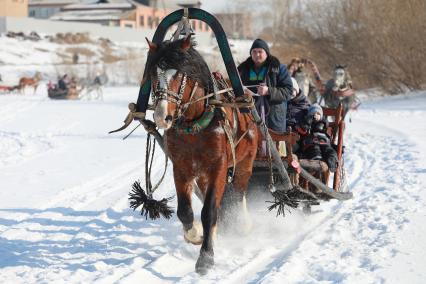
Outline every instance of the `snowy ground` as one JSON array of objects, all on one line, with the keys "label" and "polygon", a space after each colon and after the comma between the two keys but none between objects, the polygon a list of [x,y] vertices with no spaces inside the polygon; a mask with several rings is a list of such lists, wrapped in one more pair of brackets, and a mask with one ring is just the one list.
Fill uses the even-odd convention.
[{"label": "snowy ground", "polygon": [[[122,141],[123,133],[108,135],[108,131],[120,126],[126,114],[128,102],[136,100],[138,89],[134,87],[105,89],[105,101],[53,101],[48,99],[41,89],[36,96],[0,95],[0,283],[245,283],[426,283],[425,261],[426,245],[423,239],[426,234],[425,212],[426,148],[422,143],[426,138],[426,93],[365,102],[360,110],[352,115],[352,123],[347,125],[345,162],[350,189],[354,194],[354,199],[343,203],[333,201],[314,208],[312,216],[305,216],[298,210],[283,218],[275,218],[274,213],[268,213],[262,201],[250,207],[255,223],[254,230],[247,236],[219,235],[215,245],[216,267],[202,279],[193,271],[199,248],[184,242],[180,223],[175,216],[169,221],[148,221],[129,209],[127,197],[132,182],[142,178],[145,149],[145,134],[140,128],[127,140]],[[165,197],[175,194],[170,169],[157,197]],[[154,164],[154,177],[159,177],[163,169],[163,156],[158,152]],[[196,202],[195,206],[199,216],[200,204]]]}]

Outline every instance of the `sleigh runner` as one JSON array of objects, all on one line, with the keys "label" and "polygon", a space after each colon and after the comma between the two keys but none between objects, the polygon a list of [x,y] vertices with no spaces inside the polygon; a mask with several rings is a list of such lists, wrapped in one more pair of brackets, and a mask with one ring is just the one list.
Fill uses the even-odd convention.
[{"label": "sleigh runner", "polygon": [[19,90],[19,86],[12,86],[4,85],[0,85],[0,94],[10,94],[14,92],[17,92]]},{"label": "sleigh runner", "polygon": [[[157,29],[152,42],[147,40],[150,48],[137,103],[129,105],[130,112],[126,118],[124,126],[112,132],[123,130],[135,119],[144,126],[150,137],[154,138],[172,161],[178,204],[177,214],[183,225],[185,240],[195,244],[202,244],[199,257],[196,264],[196,271],[204,275],[214,264],[212,239],[215,233],[218,214],[222,212],[226,202],[230,202],[233,208],[242,208],[241,215],[247,214],[245,192],[260,187],[271,191],[272,204],[269,209],[277,208],[279,214],[284,212],[285,208],[304,204],[306,208],[320,200],[336,199],[345,200],[352,197],[351,193],[340,192],[327,186],[328,175],[324,180],[321,174],[314,169],[303,169],[307,162],[299,161],[292,153],[292,146],[298,138],[296,133],[277,134],[269,131],[254,107],[253,98],[245,94],[224,32],[218,21],[210,14],[200,9],[190,8],[176,11],[164,18]],[[222,79],[213,77],[204,61],[192,46],[189,19],[196,19],[206,22],[214,32],[228,73],[230,86]],[[172,212],[171,208],[167,205],[168,199],[157,201],[152,198],[153,193],[157,187],[149,181],[150,165],[149,159],[151,155],[147,149],[145,191],[139,183],[135,183],[130,198],[133,210],[141,206],[141,214],[154,218],[162,216],[169,218]],[[330,129],[338,148],[343,146],[343,133],[344,125],[338,118],[341,109],[336,111],[336,121]],[[201,213],[202,227],[195,221],[191,206],[191,196],[193,190],[204,203]],[[179,21],[178,28],[171,41],[163,42],[167,29]],[[287,155],[282,157],[276,147],[276,143],[282,140],[287,142]],[[256,155],[259,141],[266,141],[268,156]],[[146,119],[146,112],[149,108],[154,110],[155,122]],[[153,93],[153,105],[149,107],[150,94]],[[165,140],[159,132],[158,128],[164,129]],[[224,197],[225,188],[232,192]],[[191,65],[198,65],[197,74]],[[233,215],[238,212],[232,209]]]},{"label": "sleigh runner", "polygon": [[50,99],[59,100],[75,100],[79,99],[79,90],[76,89],[78,88],[74,88],[64,89],[66,90],[56,88],[54,89],[49,89],[48,92],[48,96]]}]

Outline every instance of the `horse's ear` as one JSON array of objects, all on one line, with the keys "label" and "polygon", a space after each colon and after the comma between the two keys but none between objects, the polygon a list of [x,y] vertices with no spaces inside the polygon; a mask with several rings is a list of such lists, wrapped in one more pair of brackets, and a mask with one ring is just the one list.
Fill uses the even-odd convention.
[{"label": "horse's ear", "polygon": [[148,44],[150,51],[156,51],[158,46],[156,46],[158,45],[152,42],[146,37],[146,40]]},{"label": "horse's ear", "polygon": [[188,34],[183,41],[181,45],[181,48],[184,50],[188,50],[191,46],[191,34]]}]

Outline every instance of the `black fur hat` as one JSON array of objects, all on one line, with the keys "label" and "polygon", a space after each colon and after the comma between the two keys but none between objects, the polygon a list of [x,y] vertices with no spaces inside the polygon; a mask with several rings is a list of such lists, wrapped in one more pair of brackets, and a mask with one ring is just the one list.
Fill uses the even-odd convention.
[{"label": "black fur hat", "polygon": [[270,55],[270,53],[268,45],[264,40],[258,38],[258,39],[255,40],[252,45],[250,49],[250,55],[252,50],[252,49],[257,48],[261,48],[265,50],[268,56]]}]

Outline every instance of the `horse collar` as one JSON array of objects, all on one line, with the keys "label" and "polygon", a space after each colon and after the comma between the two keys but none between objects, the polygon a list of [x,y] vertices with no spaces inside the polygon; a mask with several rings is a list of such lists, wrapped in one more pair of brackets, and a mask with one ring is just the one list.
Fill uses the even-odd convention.
[{"label": "horse collar", "polygon": [[210,124],[214,117],[215,111],[215,107],[211,105],[207,107],[207,108],[203,113],[200,118],[190,122],[185,122],[181,119],[180,119],[175,123],[173,127],[181,134],[190,134],[194,135],[197,134],[204,129]]}]

